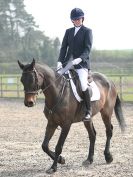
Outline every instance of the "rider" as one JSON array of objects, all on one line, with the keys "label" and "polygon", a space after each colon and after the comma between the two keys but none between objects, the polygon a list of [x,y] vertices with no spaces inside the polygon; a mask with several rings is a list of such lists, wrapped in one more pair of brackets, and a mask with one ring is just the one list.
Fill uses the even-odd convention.
[{"label": "rider", "polygon": [[72,60],[73,65],[75,69],[78,74],[81,85],[82,90],[83,94],[83,98],[85,102],[86,108],[86,113],[84,118],[83,121],[89,121],[91,117],[92,114],[91,109],[91,104],[89,91],[88,86],[88,69],[90,72],[90,62],[89,57],[92,45],[92,30],[88,28],[83,25],[84,17],[84,12],[79,8],[73,8],[71,12],[70,17],[74,27],[67,29],[64,36],[61,47],[57,65],[57,69],[60,69],[65,66],[68,62],[68,61]]}]

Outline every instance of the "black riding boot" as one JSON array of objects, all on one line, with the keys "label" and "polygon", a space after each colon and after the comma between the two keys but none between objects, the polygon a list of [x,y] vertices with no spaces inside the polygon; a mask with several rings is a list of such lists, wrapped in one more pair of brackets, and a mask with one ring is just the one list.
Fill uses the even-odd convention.
[{"label": "black riding boot", "polygon": [[90,96],[89,89],[85,90],[87,91],[83,91],[83,98],[85,102],[86,110],[86,114],[83,120],[84,121],[90,121],[92,113],[91,110],[91,103]]}]

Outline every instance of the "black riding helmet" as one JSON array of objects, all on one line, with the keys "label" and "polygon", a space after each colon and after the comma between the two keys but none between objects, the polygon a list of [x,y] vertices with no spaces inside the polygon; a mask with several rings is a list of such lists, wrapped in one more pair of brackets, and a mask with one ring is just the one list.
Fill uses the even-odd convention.
[{"label": "black riding helmet", "polygon": [[84,11],[83,13],[82,9],[78,8],[73,8],[75,9],[72,9],[70,16],[71,20],[76,20],[77,19],[84,18]]}]

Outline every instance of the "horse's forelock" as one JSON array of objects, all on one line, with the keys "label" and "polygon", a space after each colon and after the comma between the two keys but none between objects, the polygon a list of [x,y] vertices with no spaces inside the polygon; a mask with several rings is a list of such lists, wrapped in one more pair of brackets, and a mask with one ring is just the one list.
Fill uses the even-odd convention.
[{"label": "horse's forelock", "polygon": [[33,67],[32,69],[31,64],[28,64],[24,66],[23,71],[29,71],[33,70]]}]

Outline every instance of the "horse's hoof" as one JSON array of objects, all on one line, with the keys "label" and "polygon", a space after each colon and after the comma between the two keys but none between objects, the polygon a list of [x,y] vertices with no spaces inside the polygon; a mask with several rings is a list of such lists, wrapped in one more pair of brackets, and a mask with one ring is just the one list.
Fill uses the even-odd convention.
[{"label": "horse's hoof", "polygon": [[59,156],[58,163],[63,164],[65,164],[65,158],[61,156]]},{"label": "horse's hoof", "polygon": [[111,154],[106,154],[105,157],[106,163],[109,164],[113,161],[113,158]]},{"label": "horse's hoof", "polygon": [[60,162],[61,164],[65,164],[65,159],[66,158],[62,157]]},{"label": "horse's hoof", "polygon": [[56,172],[58,170],[56,169],[51,168],[47,170],[46,171],[47,174],[52,174]]},{"label": "horse's hoof", "polygon": [[93,160],[86,160],[81,164],[86,167],[93,163]]},{"label": "horse's hoof", "polygon": [[107,164],[109,164],[113,161],[113,157],[111,156],[107,161],[106,159]]}]

